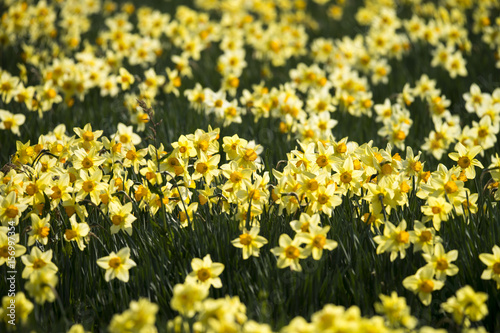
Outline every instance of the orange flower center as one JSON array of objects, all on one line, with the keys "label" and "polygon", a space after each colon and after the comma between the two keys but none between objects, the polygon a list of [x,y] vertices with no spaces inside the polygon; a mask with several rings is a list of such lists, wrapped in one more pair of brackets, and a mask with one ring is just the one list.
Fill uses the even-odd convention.
[{"label": "orange flower center", "polygon": [[123,221],[124,220],[122,216],[118,215],[114,215],[112,218],[112,223],[115,225],[120,225]]},{"label": "orange flower center", "polygon": [[435,207],[432,207],[432,213],[435,214],[435,215],[440,213],[441,212],[441,208],[437,206],[433,206]]},{"label": "orange flower center", "polygon": [[312,243],[313,247],[320,248],[318,249],[323,249],[324,245],[326,244],[326,240],[325,236],[321,235],[316,235],[313,240]]},{"label": "orange flower center", "polygon": [[449,265],[448,266],[448,261],[444,258],[439,258],[436,262],[436,268],[439,270],[443,271],[447,269]]},{"label": "orange flower center", "polygon": [[319,167],[326,167],[324,166],[328,165],[328,160],[326,156],[325,155],[321,155],[317,158],[316,162]]},{"label": "orange flower center", "polygon": [[33,268],[35,269],[39,269],[44,267],[48,264],[42,259],[35,259],[35,261],[33,263]]},{"label": "orange flower center", "polygon": [[3,121],[4,127],[6,130],[10,130],[11,129],[13,125],[13,121],[11,119],[7,119]]},{"label": "orange flower center", "polygon": [[196,171],[201,174],[205,174],[208,170],[208,167],[206,163],[201,162],[199,163],[198,163],[196,167]]},{"label": "orange flower center", "polygon": [[239,240],[241,244],[246,246],[251,244],[253,239],[252,238],[249,234],[243,234],[239,236]]},{"label": "orange flower center", "polygon": [[352,177],[351,173],[346,171],[341,174],[340,179],[343,183],[347,184],[351,182],[352,181]]},{"label": "orange flower center", "polygon": [[85,181],[84,180],[82,187],[83,190],[88,193],[93,191],[95,186],[93,182],[89,180]]},{"label": "orange flower center", "polygon": [[44,238],[48,236],[50,229],[51,228],[44,226],[46,227],[39,228],[37,233],[40,237]]},{"label": "orange flower center", "polygon": [[87,168],[85,169],[91,168],[94,164],[92,160],[93,159],[91,159],[87,157],[85,157],[82,162],[82,164],[83,168]]},{"label": "orange flower center", "polygon": [[211,273],[210,273],[209,269],[205,268],[201,268],[201,269],[197,271],[197,276],[200,281],[203,282],[207,280],[211,277]]},{"label": "orange flower center", "polygon": [[111,259],[110,259],[108,263],[108,264],[111,268],[115,269],[119,267],[120,267],[121,263],[122,263],[120,258],[119,257],[115,257]]},{"label": "orange flower center", "polygon": [[289,245],[285,250],[285,256],[289,259],[296,259],[299,257],[300,253],[299,249],[296,247],[292,245]]},{"label": "orange flower center", "polygon": [[457,191],[458,189],[458,187],[454,181],[449,181],[445,184],[444,188],[447,194],[451,194]]},{"label": "orange flower center", "polygon": [[94,135],[91,131],[87,131],[82,134],[82,137],[85,142],[86,141],[93,141],[94,139]]},{"label": "orange flower center", "polygon": [[315,179],[312,179],[308,181],[306,186],[308,190],[313,191],[317,190],[319,188],[319,184],[318,183]]},{"label": "orange flower center", "polygon": [[463,169],[464,169],[468,168],[471,164],[471,163],[470,159],[466,156],[461,156],[458,161],[458,165]]},{"label": "orange flower center", "polygon": [[396,237],[396,241],[399,243],[402,243],[407,244],[409,241],[409,233],[405,231],[402,231],[398,233]]},{"label": "orange flower center", "polygon": [[329,198],[329,196],[325,194],[320,194],[318,197],[318,203],[322,205],[326,204],[328,202]]},{"label": "orange flower center", "polygon": [[432,238],[432,233],[430,231],[426,230],[425,230],[419,235],[420,242],[425,243],[431,240]]},{"label": "orange flower center", "polygon": [[66,229],[65,234],[66,239],[69,241],[77,237],[77,232],[75,230],[71,229]]},{"label": "orange flower center", "polygon": [[258,156],[254,149],[247,149],[246,150],[243,157],[246,161],[252,162],[256,160]]},{"label": "orange flower center", "polygon": [[425,293],[429,293],[433,291],[434,287],[434,282],[431,280],[430,279],[426,279],[426,280],[421,281],[419,287],[420,291],[424,292]]},{"label": "orange flower center", "polygon": [[12,219],[18,216],[19,211],[17,207],[14,205],[9,205],[5,211],[5,215],[10,219]]},{"label": "orange flower center", "polygon": [[9,249],[8,251],[9,246],[7,244],[6,246],[0,247],[0,257],[7,258],[9,257]]},{"label": "orange flower center", "polygon": [[33,184],[29,184],[26,189],[26,193],[30,196],[32,196],[36,193],[38,192],[38,188],[37,185],[32,183]]},{"label": "orange flower center", "polygon": [[500,262],[495,262],[492,268],[494,273],[498,275],[500,275]]},{"label": "orange flower center", "polygon": [[233,183],[239,183],[243,178],[243,176],[241,172],[235,171],[230,176],[230,181]]},{"label": "orange flower center", "polygon": [[136,159],[137,159],[137,153],[133,150],[129,150],[126,154],[126,158],[132,161]]}]

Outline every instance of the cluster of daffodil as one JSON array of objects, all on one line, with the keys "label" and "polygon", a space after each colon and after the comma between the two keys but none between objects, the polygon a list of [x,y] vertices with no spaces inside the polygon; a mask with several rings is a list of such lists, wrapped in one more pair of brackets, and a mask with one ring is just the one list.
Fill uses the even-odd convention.
[{"label": "cluster of daffodil", "polygon": [[[115,97],[122,91],[132,91],[123,96],[125,106],[130,111],[131,121],[141,132],[150,118],[136,103],[138,97],[151,105],[160,91],[178,96],[183,92],[194,107],[214,116],[225,125],[241,121],[241,115],[250,110],[256,119],[272,116],[281,119],[280,130],[294,135],[305,143],[325,140],[336,122],[329,114],[338,108],[356,116],[371,116],[373,103],[369,80],[374,85],[387,83],[391,69],[390,60],[401,61],[414,47],[428,47],[432,57],[431,65],[445,68],[451,77],[468,75],[463,54],[470,54],[469,30],[482,36],[482,41],[498,53],[500,21],[489,19],[497,6],[496,2],[461,3],[452,8],[431,3],[407,2],[414,14],[409,20],[398,17],[397,3],[368,2],[355,13],[357,22],[368,29],[367,33],[338,39],[320,37],[310,40],[305,28],[318,29],[318,23],[306,12],[307,2],[280,1],[278,6],[272,1],[254,1],[238,4],[227,1],[196,1],[199,11],[179,5],[174,16],[146,7],[135,8],[131,3],[124,3],[120,9],[111,1],[88,0],[83,2],[73,0],[55,3],[43,1],[36,3],[7,1],[9,7],[1,22],[4,28],[0,40],[2,45],[22,44],[24,63],[20,63],[18,77],[2,70],[0,78],[0,92],[5,105],[12,100],[41,115],[64,100],[69,107],[95,87],[101,95]],[[481,145],[487,150],[495,142],[499,124],[499,89],[488,98],[475,84],[465,96],[468,111],[477,113],[482,120],[460,130],[458,116],[448,113],[450,102],[436,87],[436,82],[424,74],[413,89],[406,84],[397,103],[391,106],[389,99],[374,108],[380,121],[384,124],[378,133],[402,151],[412,123],[408,108],[417,95],[428,103],[435,126],[422,148],[439,159],[456,137],[466,146]],[[247,66],[248,50],[252,51],[252,57],[261,60],[264,77],[272,76],[271,67],[281,67],[291,58],[307,59],[310,64],[302,62],[290,72],[290,81],[278,87],[267,87],[265,81],[248,89],[240,89],[240,78]],[[190,90],[183,83],[183,78],[193,78],[192,69],[214,44],[223,52],[217,59],[216,71],[221,74],[219,90],[215,91],[198,83]],[[165,76],[151,68],[137,75],[131,75],[124,65],[147,67],[157,62],[167,48],[172,48],[168,55],[171,66],[165,67]],[[19,134],[19,126],[25,122],[24,115],[2,110],[0,128]],[[105,17],[105,26],[95,42],[85,39],[93,13],[102,12]],[[341,2],[328,8],[329,16],[339,19],[345,3]],[[26,64],[36,68],[37,78],[27,71]],[[472,22],[468,22],[466,11],[473,10]],[[210,13],[221,15],[219,20],[211,19]],[[315,1],[322,6],[326,1]],[[30,44],[22,43],[28,37]]]},{"label": "cluster of daffodil", "polygon": [[[300,210],[300,218],[289,223],[296,233],[293,239],[286,234],[280,235],[279,246],[271,250],[278,258],[278,267],[301,271],[299,260],[311,255],[316,260],[321,258],[324,250],[333,250],[338,242],[327,238],[330,226],[321,224],[321,215],[332,216],[344,199],[350,201],[359,216],[376,234],[382,224],[384,233],[375,236],[374,241],[379,244],[377,253],[390,252],[392,261],[399,255],[404,259],[406,250],[413,242],[415,251],[422,250],[428,264],[403,282],[405,287],[416,292],[425,304],[430,304],[431,292],[441,288],[446,277],[457,274],[458,268],[451,263],[459,254],[455,251],[445,252],[438,233],[442,224],[453,214],[475,214],[477,196],[464,186],[465,182],[476,177],[475,167],[483,167],[474,157],[482,150],[478,145],[469,150],[459,143],[449,157],[458,162],[451,170],[440,164],[435,172],[425,171],[419,155],[415,156],[409,146],[404,160],[397,154],[392,154],[390,144],[383,150],[368,144],[359,145],[346,139],[300,145],[302,149],[290,151],[284,171],[273,170],[276,183],[271,182],[268,172],[262,172],[261,147],[236,135],[222,138],[226,163],[220,164],[219,129],[198,130],[173,142],[171,153],[165,152],[163,146],[138,149],[141,139],[130,127],[120,124],[116,133],[108,138],[88,124],[82,128],[74,128],[75,136],[66,136],[64,126],[58,126],[54,132],[41,136],[35,145],[19,143],[9,171],[1,173],[0,198],[0,219],[3,225],[0,235],[2,265],[9,258],[7,225],[27,227],[24,217],[30,217],[29,237],[26,245],[32,248],[27,255],[25,246],[17,244],[14,251],[24,264],[23,277],[27,279],[26,291],[38,303],[54,301],[58,267],[52,262],[53,250],[45,248],[57,233],[83,251],[90,240],[87,207],[92,206],[102,210],[112,234],[122,232],[132,234],[135,219],[132,203],[153,216],[162,209],[176,217],[180,227],[195,227],[195,214],[201,204],[236,216],[242,232],[232,243],[243,250],[243,259],[259,255],[260,248],[268,241],[259,234],[259,219],[264,210],[275,209],[290,216]],[[135,266],[128,248],[124,248],[100,259],[96,263],[105,270],[106,282],[115,277],[127,283],[130,269]],[[423,222],[415,222],[413,231],[406,231],[407,223],[403,220],[396,225],[389,221],[392,212],[408,204],[408,194],[413,192],[426,203],[422,207]],[[193,279],[221,287],[221,281],[217,277],[224,267],[213,267],[209,257],[193,263]],[[495,247],[494,255],[482,254],[480,258],[489,267],[482,277],[500,281],[500,260]],[[489,168],[496,172],[500,158],[494,157]],[[497,184],[492,179],[491,190]],[[13,238],[19,243],[19,234]]]}]

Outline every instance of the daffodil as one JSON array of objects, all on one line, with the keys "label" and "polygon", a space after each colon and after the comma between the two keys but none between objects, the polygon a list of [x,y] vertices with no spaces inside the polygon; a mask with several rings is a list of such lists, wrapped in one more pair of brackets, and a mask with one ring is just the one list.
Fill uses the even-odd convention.
[{"label": "daffodil", "polygon": [[122,230],[128,233],[126,234],[132,235],[132,223],[137,219],[132,213],[132,203],[128,202],[127,204],[123,205],[118,201],[113,201],[109,203],[109,214],[112,224],[113,224],[110,229],[112,234],[118,233],[121,229]]},{"label": "daffodil", "polygon": [[421,222],[416,220],[414,223],[414,231],[409,231],[410,235],[410,239],[411,239],[414,245],[414,253],[421,250],[425,253],[433,254],[432,253],[434,250],[434,244],[442,241],[440,237],[435,234],[436,230],[432,227],[428,228]]},{"label": "daffodil", "polygon": [[459,325],[463,323],[465,327],[469,327],[471,321],[479,321],[489,314],[488,308],[486,302],[488,299],[488,295],[483,292],[476,292],[473,288],[468,285],[456,291],[456,296],[451,297],[445,302],[441,304],[442,309],[447,312],[452,314],[455,321]]},{"label": "daffodil", "polygon": [[137,301],[130,302],[129,309],[120,314],[115,314],[112,319],[108,329],[111,333],[132,332],[149,332],[153,333],[158,332],[155,325],[156,315],[159,309],[158,305],[149,301],[147,298],[142,298]]},{"label": "daffodil", "polygon": [[56,297],[54,290],[58,282],[58,278],[54,271],[42,270],[41,271],[37,271],[30,275],[29,280],[25,285],[26,290],[30,296],[30,297],[34,298],[36,303],[40,304],[44,304],[46,302],[53,302]]},{"label": "daffodil", "polygon": [[8,111],[0,109],[0,129],[10,130],[13,134],[20,136],[20,134],[19,127],[24,124],[25,120],[25,116],[22,114],[13,114]]},{"label": "daffodil", "polygon": [[497,289],[500,289],[500,247],[496,244],[492,249],[492,254],[488,253],[483,253],[479,255],[479,259],[486,265],[487,265],[487,269],[483,271],[482,276],[481,274],[481,279],[488,280],[492,279],[496,281],[497,285]]},{"label": "daffodil", "polygon": [[71,229],[66,229],[64,235],[64,239],[69,242],[71,241],[75,241],[82,252],[86,246],[84,242],[87,238],[90,231],[89,225],[85,222],[78,223],[76,220],[76,215],[73,215],[70,217]]},{"label": "daffodil", "polygon": [[302,268],[298,260],[308,257],[306,251],[300,246],[301,242],[300,238],[295,237],[293,241],[287,234],[282,234],[279,239],[279,247],[276,247],[270,250],[277,257],[278,263],[277,261],[278,268],[284,268],[289,267],[295,271],[302,271]]},{"label": "daffodil", "polygon": [[17,194],[13,191],[3,198],[0,194],[0,220],[3,226],[8,226],[10,222],[14,222],[14,225],[17,226],[19,222],[19,219],[22,213],[28,206],[28,205],[18,201]]},{"label": "daffodil", "polygon": [[97,139],[101,136],[103,132],[102,130],[92,131],[92,127],[91,124],[86,124],[83,129],[75,127],[73,130],[77,134],[79,138],[79,139],[75,142],[80,144],[83,148],[88,149],[92,148],[93,146],[97,146],[99,149],[99,145]]},{"label": "daffodil", "polygon": [[441,243],[437,243],[434,248],[434,251],[432,255],[428,253],[423,253],[422,256],[426,261],[428,267],[432,267],[435,271],[435,275],[438,280],[443,281],[446,279],[446,276],[452,276],[457,274],[459,270],[457,266],[451,263],[451,262],[456,260],[458,256],[458,250],[453,250],[446,253],[442,244]]},{"label": "daffodil", "polygon": [[4,296],[2,299],[2,306],[0,309],[0,319],[7,323],[12,319],[8,315],[10,311],[9,307],[12,308],[12,304],[15,304],[15,319],[16,323],[26,323],[29,315],[32,311],[34,307],[33,303],[25,296],[24,292],[17,292],[14,297]]},{"label": "daffodil", "polygon": [[32,213],[30,216],[32,224],[31,229],[29,233],[28,246],[32,245],[37,241],[46,246],[48,242],[48,237],[51,227],[49,221],[50,221],[50,217],[49,213],[45,218],[40,219],[37,214]]},{"label": "daffodil", "polygon": [[71,193],[73,192],[73,188],[70,184],[70,175],[67,173],[61,175],[58,179],[52,180],[51,184],[45,189],[45,194],[50,198],[51,209],[55,209],[61,201],[66,201],[71,199]]},{"label": "daffodil", "polygon": [[107,185],[103,182],[101,182],[103,174],[102,174],[102,170],[98,169],[90,175],[84,170],[80,170],[80,175],[81,179],[75,182],[75,191],[78,191],[76,196],[77,200],[82,200],[89,196],[90,196],[92,202],[96,205],[100,205],[100,198],[99,196],[101,191],[104,190]]},{"label": "daffodil", "polygon": [[432,220],[435,229],[438,231],[440,230],[441,222],[448,220],[448,217],[454,206],[447,202],[445,198],[441,197],[436,197],[430,196],[427,201],[427,205],[421,207],[422,212],[426,215],[426,220]]},{"label": "daffodil", "polygon": [[379,244],[376,251],[378,255],[379,254],[389,251],[391,252],[390,260],[393,261],[400,255],[402,259],[406,256],[406,249],[411,245],[410,240],[410,234],[406,230],[407,222],[403,219],[396,228],[395,225],[388,221],[385,223],[384,228],[383,235],[379,235],[374,237],[374,241]]},{"label": "daffodil", "polygon": [[309,229],[309,232],[303,232],[299,233],[296,237],[303,242],[307,246],[303,249],[308,253],[312,253],[313,259],[317,260],[321,259],[324,250],[332,250],[336,248],[338,244],[336,241],[326,238],[327,234],[330,229],[330,226],[321,227],[312,225]]},{"label": "daffodil", "polygon": [[205,284],[199,284],[192,280],[186,280],[185,284],[178,284],[174,286],[173,291],[173,296],[170,302],[172,309],[177,311],[183,315],[189,318],[193,317],[197,310],[201,308],[201,302],[208,296],[209,290],[209,286]]},{"label": "daffodil", "polygon": [[483,168],[483,164],[476,159],[474,157],[482,151],[482,146],[475,146],[469,149],[468,149],[460,142],[458,142],[455,147],[456,152],[448,154],[452,160],[457,161],[459,167],[464,171],[467,178],[470,179],[474,179],[476,175],[475,166],[480,167],[478,168]]},{"label": "daffodil", "polygon": [[33,247],[30,254],[23,255],[21,258],[23,263],[24,263],[25,267],[22,273],[22,278],[27,279],[35,272],[46,271],[54,273],[58,272],[58,268],[52,261],[53,250],[50,250],[43,252],[37,247]]},{"label": "daffodil", "polygon": [[355,169],[352,158],[348,157],[342,163],[333,163],[332,168],[336,173],[333,174],[332,179],[340,186],[345,188],[355,194],[359,194],[360,193],[362,178],[364,171]]},{"label": "daffodil", "polygon": [[192,180],[197,180],[203,177],[205,179],[206,183],[210,184],[213,178],[218,176],[220,172],[218,168],[218,164],[220,161],[220,155],[214,155],[209,158],[204,155],[206,154],[201,154],[197,160],[194,165],[195,171],[192,176]]},{"label": "daffodil", "polygon": [[302,213],[299,218],[299,220],[294,220],[289,223],[292,228],[296,233],[304,232],[308,233],[309,232],[311,227],[313,226],[318,227],[321,223],[320,216],[321,215],[317,214],[310,215],[306,213]]},{"label": "daffodil", "polygon": [[97,155],[95,147],[94,147],[87,151],[83,148],[78,149],[73,152],[73,160],[72,158],[73,165],[76,170],[84,170],[90,173],[94,173],[100,165],[104,163],[106,159],[102,156]]},{"label": "daffodil", "polygon": [[375,310],[376,312],[385,316],[392,327],[396,327],[401,325],[411,330],[417,325],[417,319],[411,315],[410,311],[410,307],[408,306],[404,297],[398,297],[398,295],[394,290],[390,296],[381,294],[379,295],[381,302],[374,303]]},{"label": "daffodil", "polygon": [[219,276],[224,269],[224,265],[222,263],[212,262],[210,255],[208,254],[202,259],[197,258],[193,258],[191,262],[191,266],[193,270],[188,276],[187,278],[209,286],[213,286],[215,288],[221,288],[222,284],[221,280]]},{"label": "daffodil", "polygon": [[249,232],[246,228],[243,229],[242,234],[231,242],[235,247],[242,249],[243,257],[244,260],[248,259],[251,256],[259,257],[260,248],[266,244],[267,244],[267,240],[263,237],[259,235],[260,228],[257,226],[253,226]]},{"label": "daffodil", "polygon": [[136,266],[136,264],[130,257],[130,249],[126,247],[117,252],[119,253],[111,252],[109,256],[104,257],[97,260],[97,264],[102,268],[106,270],[105,275],[105,280],[109,281],[116,278],[124,282],[129,282],[129,271],[131,268]]},{"label": "daffodil", "polygon": [[444,286],[444,282],[437,280],[433,280],[434,273],[434,269],[431,267],[425,266],[427,267],[420,268],[416,273],[416,274],[408,277],[403,280],[403,286],[407,289],[417,294],[419,298],[426,307],[431,303],[432,297],[431,293],[436,290],[440,290]]},{"label": "daffodil", "polygon": [[[19,234],[9,235],[9,227],[0,226],[0,266],[6,263],[12,269],[14,269],[16,263],[11,261],[10,262],[10,258],[14,258],[22,256],[26,252],[26,248],[18,243],[19,243],[20,238]],[[12,240],[14,241],[14,245],[12,245]]]}]

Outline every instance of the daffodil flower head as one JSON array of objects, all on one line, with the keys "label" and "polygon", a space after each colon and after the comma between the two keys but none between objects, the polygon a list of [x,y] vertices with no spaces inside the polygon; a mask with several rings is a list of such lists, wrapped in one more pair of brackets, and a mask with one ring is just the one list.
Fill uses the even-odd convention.
[{"label": "daffodil flower head", "polygon": [[267,244],[267,240],[263,237],[259,235],[260,228],[257,226],[253,226],[249,232],[246,228],[243,229],[242,234],[231,242],[235,247],[242,249],[243,253],[243,259],[245,260],[252,256],[259,257],[260,248],[266,244]]},{"label": "daffodil flower head", "polygon": [[284,268],[289,267],[295,271],[302,271],[302,268],[299,262],[300,259],[304,259],[308,257],[307,251],[300,247],[301,241],[297,236],[293,240],[286,234],[282,234],[279,239],[279,247],[276,247],[270,250],[277,257],[277,264],[279,268]]},{"label": "daffodil flower head", "polygon": [[487,269],[484,270],[480,279],[487,280],[493,279],[497,284],[497,289],[500,289],[500,248],[497,244],[492,249],[492,254],[488,253],[483,253],[479,255],[479,259],[486,265],[487,265]]},{"label": "daffodil flower head", "polygon": [[208,254],[202,259],[196,258],[192,259],[191,264],[193,271],[188,275],[187,279],[193,280],[206,285],[212,286],[215,288],[222,288],[222,282],[219,276],[224,270],[224,266],[222,263],[212,262],[210,255]]},{"label": "daffodil flower head", "polygon": [[434,268],[427,266],[419,269],[416,274],[408,277],[403,280],[403,286],[407,289],[417,294],[422,303],[427,306],[431,303],[432,297],[431,293],[436,290],[440,289],[444,286],[444,282],[437,280],[432,279],[435,273]]},{"label": "daffodil flower head", "polygon": [[482,146],[475,146],[469,149],[468,149],[460,142],[458,142],[455,147],[456,152],[448,154],[452,160],[456,161],[459,167],[465,172],[465,176],[469,179],[474,179],[476,175],[475,170],[475,166],[480,167],[478,168],[483,168],[483,164],[476,159],[474,157],[482,151]]},{"label": "daffodil flower head", "polygon": [[111,252],[109,256],[104,257],[97,260],[97,264],[102,268],[106,270],[105,275],[105,280],[109,281],[116,278],[124,282],[128,282],[129,278],[129,271],[131,268],[136,266],[136,264],[130,257],[130,249],[127,247],[121,249],[118,253]]}]

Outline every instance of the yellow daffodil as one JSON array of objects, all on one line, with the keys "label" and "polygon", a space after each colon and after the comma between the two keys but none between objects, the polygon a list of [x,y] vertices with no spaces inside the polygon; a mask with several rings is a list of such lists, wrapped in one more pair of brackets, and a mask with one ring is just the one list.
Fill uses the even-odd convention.
[{"label": "yellow daffodil", "polygon": [[481,279],[488,280],[492,279],[496,281],[497,285],[497,289],[500,289],[500,247],[496,244],[492,249],[492,254],[488,253],[483,253],[479,255],[479,259],[486,265],[487,265],[487,269],[483,271],[482,276],[481,274]]},{"label": "yellow daffodil", "polygon": [[278,268],[284,268],[289,267],[295,271],[302,271],[302,268],[299,262],[299,259],[303,259],[307,257],[306,251],[300,246],[301,242],[300,238],[295,237],[293,241],[287,234],[282,234],[279,239],[279,247],[276,247],[270,250],[277,257],[278,263],[277,261]]},{"label": "yellow daffodil", "polygon": [[44,271],[55,273],[58,271],[58,267],[51,261],[52,259],[53,252],[54,251],[50,250],[43,252],[37,247],[33,247],[30,254],[23,255],[21,258],[23,263],[24,263],[25,267],[22,273],[22,277],[27,280],[32,274],[37,272]]},{"label": "yellow daffodil", "polygon": [[82,200],[89,196],[91,200],[95,205],[99,205],[101,200],[99,196],[101,191],[106,188],[106,184],[103,182],[101,182],[103,174],[102,175],[102,170],[98,169],[90,175],[84,170],[80,170],[80,175],[81,179],[76,181],[75,186],[76,196],[77,200]]},{"label": "yellow daffodil", "polygon": [[29,233],[28,246],[34,245],[35,241],[39,242],[44,245],[47,245],[48,241],[48,236],[50,232],[51,227],[49,222],[50,220],[50,215],[48,215],[44,218],[40,219],[38,215],[32,213],[30,216],[32,224],[31,229]]},{"label": "yellow daffodil", "polygon": [[84,242],[87,238],[90,231],[89,225],[85,222],[77,223],[75,214],[70,217],[71,229],[66,229],[64,235],[64,239],[69,242],[71,241],[75,241],[82,252],[86,246]]},{"label": "yellow daffodil", "polygon": [[193,280],[205,285],[212,286],[215,288],[221,288],[222,284],[221,280],[219,276],[224,269],[224,265],[222,263],[212,262],[210,255],[208,254],[202,259],[197,258],[193,258],[191,262],[191,266],[193,270],[188,276],[187,279]]},{"label": "yellow daffodil", "polygon": [[417,294],[419,298],[426,307],[431,303],[432,297],[431,293],[436,290],[440,290],[444,286],[444,282],[437,280],[433,280],[434,273],[434,269],[431,267],[425,266],[427,267],[420,268],[416,273],[416,274],[408,277],[403,280],[403,286],[407,289]]},{"label": "yellow daffodil", "polygon": [[113,201],[109,203],[109,214],[112,224],[111,228],[111,233],[114,234],[121,230],[126,232],[130,235],[132,235],[132,223],[137,219],[132,213],[132,203],[130,202],[124,205],[117,201]]},{"label": "yellow daffodil", "polygon": [[17,226],[19,222],[19,219],[22,213],[29,206],[25,204],[18,201],[17,196],[15,192],[10,192],[7,196],[3,197],[0,194],[0,220],[3,226],[7,226],[11,222],[13,221],[15,226]]},{"label": "yellow daffodil", "polygon": [[243,259],[245,260],[252,256],[259,257],[260,248],[266,244],[267,244],[267,240],[263,237],[258,235],[260,230],[259,226],[253,226],[249,232],[246,228],[243,229],[242,234],[231,242],[235,247],[242,249]]},{"label": "yellow daffodil", "polygon": [[438,231],[440,230],[441,222],[448,220],[448,216],[454,207],[451,204],[447,202],[445,198],[441,197],[436,197],[430,196],[427,201],[427,205],[421,207],[422,212],[426,215],[426,220],[432,220],[434,228]]},{"label": "yellow daffodil", "polygon": [[421,250],[425,253],[433,254],[434,249],[434,244],[442,241],[439,236],[435,235],[436,231],[433,227],[427,228],[422,222],[418,221],[414,221],[414,231],[409,231],[411,240],[414,245],[414,253]]},{"label": "yellow daffodil", "polygon": [[477,159],[473,158],[482,151],[482,146],[475,146],[469,149],[468,149],[460,142],[458,142],[455,147],[456,153],[450,153],[449,156],[451,159],[457,162],[459,167],[464,171],[467,178],[470,179],[474,179],[476,175],[475,166],[480,167],[478,168],[483,168],[483,165]]},{"label": "yellow daffodil", "polygon": [[303,249],[307,253],[312,253],[313,259],[317,260],[321,259],[324,250],[332,250],[336,248],[338,244],[336,241],[332,240],[326,238],[327,234],[330,229],[330,226],[321,227],[317,226],[311,225],[308,232],[303,232],[299,233],[296,237],[303,242],[307,246]]},{"label": "yellow daffodil", "polygon": [[136,264],[130,257],[130,249],[126,247],[117,252],[119,253],[111,252],[109,256],[104,257],[97,260],[97,264],[102,268],[106,270],[105,276],[105,280],[109,281],[116,278],[124,282],[129,282],[129,271],[131,268],[136,266]]},{"label": "yellow daffodil", "polygon": [[46,302],[52,302],[55,300],[56,296],[54,292],[55,287],[58,281],[58,278],[54,271],[41,270],[37,271],[30,275],[29,280],[25,285],[25,289],[29,292],[30,297],[34,298],[36,303],[40,304],[44,304]]},{"label": "yellow daffodil", "polygon": [[384,231],[382,236],[380,235],[374,237],[374,241],[378,244],[377,250],[377,254],[379,254],[390,251],[391,253],[390,260],[393,261],[400,255],[402,259],[406,257],[406,249],[411,245],[410,240],[410,234],[406,230],[407,222],[403,219],[397,227],[390,222],[386,222],[384,226]]},{"label": "yellow daffodil", "polygon": [[290,222],[290,225],[295,232],[297,233],[304,232],[308,233],[309,232],[311,227],[313,226],[318,227],[321,223],[320,216],[321,215],[317,214],[310,215],[306,213],[302,213],[299,218],[299,220],[294,220]]},{"label": "yellow daffodil", "polygon": [[15,304],[15,323],[26,323],[29,315],[32,311],[34,307],[33,303],[25,296],[24,292],[17,292],[14,297],[4,296],[2,299],[2,306],[0,309],[0,320],[6,321],[6,323],[12,320],[11,317],[7,316],[12,308],[12,304]]},{"label": "yellow daffodil", "polygon": [[488,308],[486,302],[488,298],[487,294],[483,292],[475,292],[473,288],[468,285],[456,291],[456,296],[451,297],[445,302],[441,304],[442,309],[447,312],[452,314],[453,318],[458,325],[462,324],[466,327],[469,327],[471,321],[475,322],[481,320],[488,315]]},{"label": "yellow daffodil", "polygon": [[441,243],[437,243],[434,248],[434,251],[432,255],[428,253],[423,253],[422,256],[426,261],[428,267],[432,267],[435,271],[435,276],[438,280],[443,281],[446,279],[446,276],[452,276],[457,274],[459,270],[457,266],[451,263],[451,262],[456,260],[458,256],[458,250],[453,250],[445,253],[443,245]]},{"label": "yellow daffodil", "polygon": [[177,311],[183,315],[189,318],[193,317],[198,309],[200,309],[202,301],[208,296],[209,290],[209,285],[196,283],[195,281],[191,280],[186,280],[185,284],[178,284],[174,286],[173,291],[173,296],[170,302],[172,309]]},{"label": "yellow daffodil", "polygon": [[375,311],[378,313],[384,315],[387,319],[391,326],[396,327],[399,325],[401,325],[411,330],[417,325],[417,320],[415,317],[411,316],[410,309],[408,306],[404,297],[398,297],[398,295],[394,290],[390,296],[381,294],[379,295],[381,302],[374,303]]},{"label": "yellow daffodil", "polygon": [[150,302],[147,298],[142,298],[137,301],[130,302],[129,309],[120,314],[114,315],[108,328],[111,333],[115,333],[128,331],[135,332],[157,332],[155,324],[156,318],[156,314],[159,308],[157,304]]},{"label": "yellow daffodil", "polygon": [[[0,226],[0,266],[6,263],[13,270],[17,262],[8,260],[11,258],[16,258],[22,256],[26,252],[26,248],[18,243],[19,243],[20,238],[19,234],[9,235],[9,227]],[[14,245],[12,245],[12,240],[14,241]]]},{"label": "yellow daffodil", "polygon": [[14,134],[18,136],[20,136],[20,134],[19,127],[24,124],[25,120],[25,116],[22,114],[13,114],[8,111],[0,109],[0,129],[10,130]]}]

